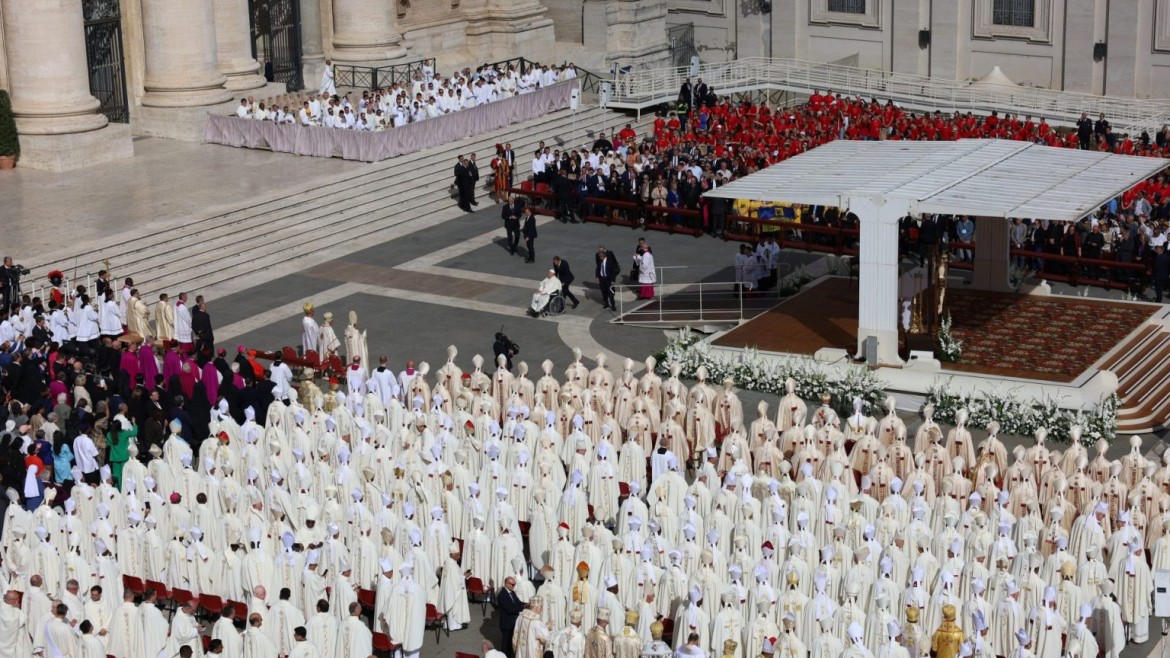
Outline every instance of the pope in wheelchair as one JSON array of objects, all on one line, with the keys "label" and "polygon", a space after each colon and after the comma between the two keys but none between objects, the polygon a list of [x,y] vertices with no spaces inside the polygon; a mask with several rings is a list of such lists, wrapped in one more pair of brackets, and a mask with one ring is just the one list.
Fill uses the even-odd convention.
[{"label": "pope in wheelchair", "polygon": [[554,270],[549,269],[545,279],[540,282],[537,290],[533,295],[527,314],[532,317],[537,317],[542,315],[559,314],[564,311],[564,301],[561,295],[562,285]]}]

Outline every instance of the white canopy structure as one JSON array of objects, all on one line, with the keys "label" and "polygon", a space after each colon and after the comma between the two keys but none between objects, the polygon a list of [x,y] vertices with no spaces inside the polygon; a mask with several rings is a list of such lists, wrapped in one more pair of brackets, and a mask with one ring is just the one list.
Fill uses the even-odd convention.
[{"label": "white canopy structure", "polygon": [[[892,141],[834,141],[704,194],[709,197],[831,206],[849,209],[860,218],[861,241],[858,348],[863,351],[867,336],[878,340],[877,363],[898,365],[898,221],[907,215],[956,214],[985,218],[1022,218],[1077,221],[1129,188],[1170,165],[1170,160],[1058,148],[1011,140],[972,139],[949,142]],[[1008,221],[977,221],[974,287],[1005,291],[1008,286]]]},{"label": "white canopy structure", "polygon": [[972,85],[993,85],[1011,87],[1019,86],[1013,81],[1001,70],[999,66],[995,66],[993,69],[981,78],[972,82]]}]

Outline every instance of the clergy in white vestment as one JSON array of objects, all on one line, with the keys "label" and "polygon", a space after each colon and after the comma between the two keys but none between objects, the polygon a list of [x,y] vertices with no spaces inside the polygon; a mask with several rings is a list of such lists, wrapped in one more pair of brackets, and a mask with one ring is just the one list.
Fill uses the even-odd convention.
[{"label": "clergy in white vestment", "polygon": [[322,361],[338,354],[341,346],[340,342],[333,328],[333,314],[330,312],[326,312],[323,317],[324,321],[320,328],[319,341],[318,345],[319,351],[319,355]]},{"label": "clergy in white vestment", "polygon": [[[427,595],[424,587],[414,579],[414,565],[410,562],[404,562],[399,569],[399,579],[389,603],[388,623],[389,633],[392,641],[401,645],[405,658],[415,658],[422,646],[426,623]],[[360,658],[352,655],[345,658]]]},{"label": "clergy in white vestment", "polygon": [[318,351],[318,343],[320,332],[320,328],[314,317],[314,307],[312,303],[306,303],[303,307],[304,316],[302,320],[302,354]]},{"label": "clergy in white vestment", "polygon": [[214,640],[219,640],[223,646],[223,655],[227,656],[236,657],[243,655],[243,639],[240,632],[236,630],[234,623],[234,606],[225,606],[220,618],[213,625],[210,636]]},{"label": "clergy in white vestment", "polygon": [[252,613],[249,617],[248,627],[243,636],[244,651],[243,655],[247,658],[278,658],[277,649],[263,627],[265,623],[260,613]]},{"label": "clergy in white vestment", "polygon": [[359,363],[363,375],[368,374],[369,367],[367,334],[366,330],[358,328],[358,317],[356,311],[349,311],[349,323],[344,332],[344,336],[347,362],[355,363],[354,357],[360,357]]},{"label": "clergy in white vestment", "polygon": [[196,621],[195,615],[198,609],[198,603],[193,599],[175,613],[171,621],[170,634],[167,639],[165,651],[166,656],[177,656],[181,647],[186,646],[190,647],[197,654],[202,652],[200,637],[204,627]]},{"label": "clergy in white vestment", "polygon": [[443,564],[440,581],[439,604],[440,610],[447,615],[447,627],[452,630],[459,629],[470,623],[470,615],[466,584],[462,571],[459,565],[460,557],[460,550],[458,542],[452,541],[449,548],[447,561]]},{"label": "clergy in white vestment", "polygon": [[[338,642],[337,658],[367,658],[373,653],[372,640],[372,633],[361,618],[361,603],[354,602],[350,604],[349,613],[341,625]],[[397,638],[391,638],[395,641],[401,643]],[[418,647],[413,650],[417,655]]]},{"label": "clergy in white vestment", "polygon": [[536,315],[541,313],[548,304],[554,294],[560,291],[562,287],[561,281],[557,278],[555,270],[549,269],[546,275],[546,278],[541,281],[536,292],[532,296],[530,307],[529,315]]},{"label": "clergy in white vestment", "polygon": [[[134,601],[135,594],[127,589],[124,593],[124,601],[115,610],[108,623],[108,633],[106,637],[107,653],[117,658],[133,658],[142,654],[139,648],[143,639],[141,619]],[[0,643],[0,655],[3,655],[4,645]],[[0,626],[0,631],[7,631],[6,626]],[[8,632],[3,632],[2,637],[9,637]]]},{"label": "clergy in white vestment", "polygon": [[543,602],[539,596],[533,596],[529,601],[526,609],[519,614],[512,639],[515,658],[542,658],[546,649],[549,645],[550,633],[542,618]]},{"label": "clergy in white vestment", "polygon": [[294,629],[294,635],[295,643],[292,650],[288,655],[288,658],[328,658],[327,654],[325,654],[307,639],[307,629],[302,626]]},{"label": "clergy in white vestment", "polygon": [[166,293],[161,294],[159,303],[155,305],[154,313],[155,325],[155,336],[160,340],[168,341],[175,337],[174,310],[169,302],[169,298]]},{"label": "clergy in white vestment", "polygon": [[65,604],[57,603],[54,609],[52,615],[44,625],[43,630],[35,644],[44,648],[46,658],[74,658],[80,650],[80,642],[72,627],[65,619],[68,609]]},{"label": "clergy in white vestment", "polygon": [[578,608],[570,612],[569,623],[564,628],[552,634],[550,641],[550,649],[556,658],[583,658],[585,646],[585,636],[580,627],[582,623],[582,611]]},{"label": "clergy in white vestment", "polygon": [[306,627],[308,641],[321,651],[320,655],[326,658],[337,656],[339,649],[340,623],[337,617],[329,611],[328,602],[322,599],[318,602],[316,607],[317,613],[310,618]]},{"label": "clergy in white vestment", "polygon": [[294,628],[304,625],[305,619],[301,611],[291,603],[291,590],[287,587],[280,590],[278,601],[271,606],[268,613],[265,617],[265,630],[276,647],[279,655],[287,655],[291,650],[294,640]]},{"label": "clergy in white vestment", "polygon": [[1151,613],[1153,586],[1151,574],[1140,542],[1136,538],[1128,544],[1128,553],[1116,560],[1112,578],[1116,585],[1117,599],[1125,626],[1127,641],[1134,643],[1143,643],[1149,639],[1149,618]]},{"label": "clergy in white vestment", "polygon": [[52,616],[52,603],[42,587],[43,579],[38,575],[34,575],[29,578],[29,586],[23,596],[22,605],[28,621],[28,631],[33,638],[34,646],[39,646],[41,642],[40,634],[45,624]]},{"label": "clergy in white vestment", "polygon": [[166,647],[170,630],[166,619],[156,605],[157,595],[153,589],[148,589],[138,610],[142,641],[137,647],[138,652],[131,655],[150,657],[158,656]]},{"label": "clergy in white vestment", "polygon": [[81,633],[79,640],[80,647],[79,658],[107,658],[106,648],[99,637],[94,634],[94,624],[88,620],[83,620],[78,627]]}]

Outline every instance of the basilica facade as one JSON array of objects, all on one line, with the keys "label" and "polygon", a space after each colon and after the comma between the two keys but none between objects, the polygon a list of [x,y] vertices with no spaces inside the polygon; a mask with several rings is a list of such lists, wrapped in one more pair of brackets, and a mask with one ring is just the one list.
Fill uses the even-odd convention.
[{"label": "basilica facade", "polygon": [[337,66],[382,67],[434,58],[439,72],[518,57],[553,64],[568,62],[606,78],[617,67],[653,68],[754,57],[772,57],[832,63],[951,80],[979,79],[997,66],[1017,84],[1128,98],[1170,98],[1170,0],[36,0],[0,0],[0,88],[9,90],[22,139],[21,166],[62,171],[131,155],[132,135],[200,140],[208,112],[230,113],[241,95],[261,97],[316,87],[327,58]]}]

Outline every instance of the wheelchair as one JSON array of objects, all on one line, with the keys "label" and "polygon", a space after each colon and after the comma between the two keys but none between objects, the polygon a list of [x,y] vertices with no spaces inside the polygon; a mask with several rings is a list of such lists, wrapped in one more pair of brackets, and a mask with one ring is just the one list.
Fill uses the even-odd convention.
[{"label": "wheelchair", "polygon": [[531,317],[559,316],[565,312],[565,299],[563,293],[559,291],[552,295],[549,301],[540,313],[533,313],[529,308],[527,314]]}]

